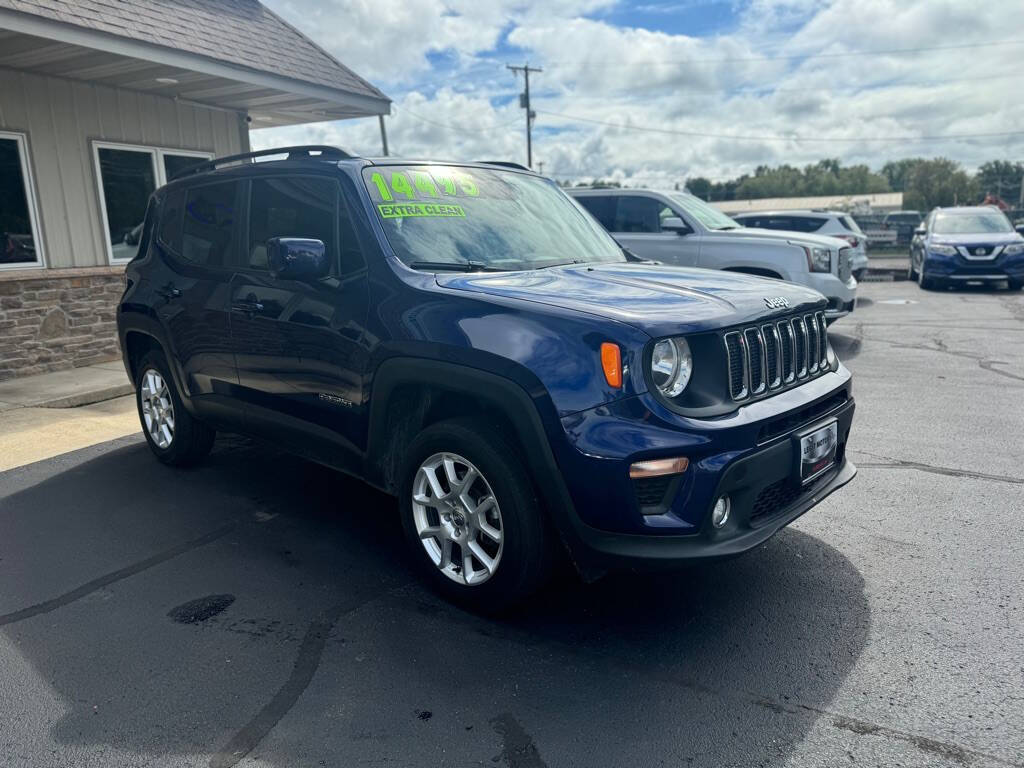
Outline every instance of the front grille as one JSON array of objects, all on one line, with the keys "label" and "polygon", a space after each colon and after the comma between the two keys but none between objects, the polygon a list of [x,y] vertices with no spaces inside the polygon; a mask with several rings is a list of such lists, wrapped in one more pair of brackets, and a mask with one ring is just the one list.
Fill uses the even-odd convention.
[{"label": "front grille", "polygon": [[798,381],[816,377],[829,370],[827,356],[828,343],[824,312],[817,312],[784,319],[771,324],[750,327],[726,333],[724,338],[727,360],[730,398],[737,401],[760,395]]},{"label": "front grille", "polygon": [[763,488],[755,499],[749,519],[754,520],[773,515],[783,510],[793,504],[805,490],[793,484],[788,477]]},{"label": "front grille", "polygon": [[847,248],[840,248],[838,256],[838,277],[844,282],[848,281],[852,275],[851,256],[851,249]]}]

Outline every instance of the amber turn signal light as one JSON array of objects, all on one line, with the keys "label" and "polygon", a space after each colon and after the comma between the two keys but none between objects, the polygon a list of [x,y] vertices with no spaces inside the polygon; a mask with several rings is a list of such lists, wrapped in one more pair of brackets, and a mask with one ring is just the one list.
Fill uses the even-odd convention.
[{"label": "amber turn signal light", "polygon": [[616,388],[622,388],[622,376],[621,353],[618,345],[610,342],[603,342],[600,349],[602,366],[605,378],[609,386]]},{"label": "amber turn signal light", "polygon": [[683,473],[687,470],[689,462],[687,457],[652,460],[636,462],[631,465],[629,473],[632,479],[648,478]]}]

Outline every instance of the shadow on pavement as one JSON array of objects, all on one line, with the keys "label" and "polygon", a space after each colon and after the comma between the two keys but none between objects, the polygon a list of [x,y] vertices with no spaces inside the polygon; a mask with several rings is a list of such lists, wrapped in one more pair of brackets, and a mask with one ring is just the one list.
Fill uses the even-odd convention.
[{"label": "shadow on pavement", "polygon": [[[865,645],[870,619],[862,578],[846,556],[812,536],[791,528],[743,558],[682,572],[612,576],[588,587],[563,577],[520,614],[499,621],[477,617],[445,604],[419,587],[406,562],[393,500],[340,474],[229,436],[204,466],[184,473],[155,463],[142,443],[111,451],[4,498],[0,480],[0,612],[7,616],[92,583],[100,586],[50,610],[0,627],[0,676],[23,681],[0,730],[0,742],[29,752],[27,763],[51,761],[50,746],[68,755],[102,755],[106,765],[128,764],[136,754],[189,756],[201,764],[232,765],[248,753],[274,766],[385,760],[401,765],[496,763],[518,766],[687,764],[716,765],[782,762],[829,704]],[[156,563],[106,583],[99,577],[148,559]],[[161,560],[156,556],[221,529],[223,534]],[[47,731],[55,744],[35,743]]]}]

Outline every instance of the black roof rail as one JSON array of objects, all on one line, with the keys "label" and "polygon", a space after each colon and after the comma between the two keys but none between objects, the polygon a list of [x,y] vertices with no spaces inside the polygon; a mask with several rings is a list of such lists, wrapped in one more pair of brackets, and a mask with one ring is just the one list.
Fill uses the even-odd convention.
[{"label": "black roof rail", "polygon": [[354,156],[337,147],[325,145],[301,145],[295,146],[273,148],[215,158],[208,161],[204,161],[188,167],[174,175],[171,179],[176,179],[214,169],[224,165],[246,160],[253,160],[259,157],[287,154],[287,159],[312,158],[317,157],[327,159],[350,159]]},{"label": "black roof rail", "polygon": [[508,161],[501,161],[484,160],[475,162],[482,164],[501,166],[532,172],[532,169],[519,163]]}]

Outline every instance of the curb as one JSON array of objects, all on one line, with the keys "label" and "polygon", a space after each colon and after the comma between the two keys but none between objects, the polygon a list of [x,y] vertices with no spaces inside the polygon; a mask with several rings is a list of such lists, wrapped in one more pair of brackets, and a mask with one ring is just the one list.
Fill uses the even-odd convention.
[{"label": "curb", "polygon": [[100,389],[93,390],[37,403],[26,404],[22,407],[60,408],[73,408],[97,403],[132,394],[135,388],[127,380],[124,384],[116,385]]}]

